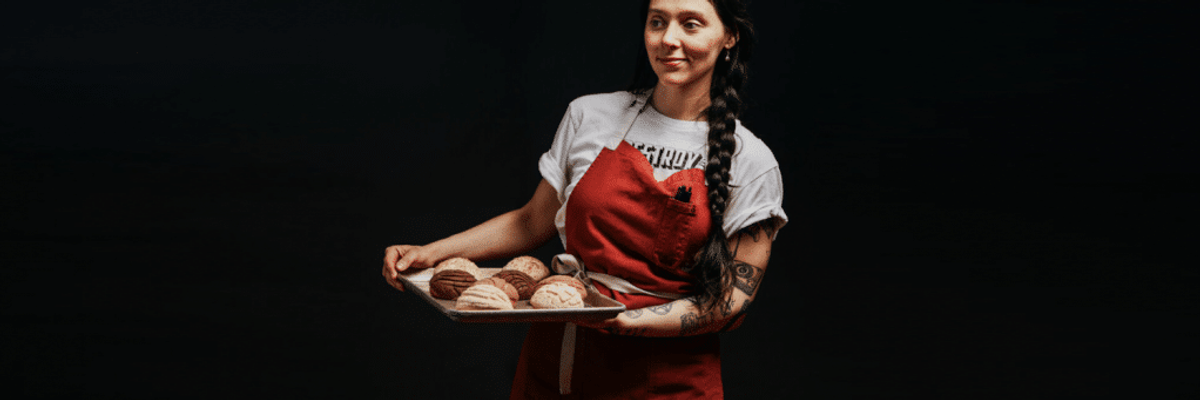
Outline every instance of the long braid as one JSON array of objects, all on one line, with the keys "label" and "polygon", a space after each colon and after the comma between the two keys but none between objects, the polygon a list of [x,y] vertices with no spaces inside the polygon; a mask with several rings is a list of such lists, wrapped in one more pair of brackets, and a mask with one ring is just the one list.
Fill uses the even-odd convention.
[{"label": "long braid", "polygon": [[728,294],[725,289],[731,287],[734,275],[733,256],[729,248],[723,223],[730,198],[730,170],[737,143],[735,137],[736,125],[742,109],[741,90],[746,79],[745,62],[732,55],[725,74],[714,72],[710,95],[711,104],[706,111],[708,126],[708,162],[705,168],[705,174],[712,225],[705,245],[697,255],[693,273],[703,288],[698,303],[702,309],[709,310]]},{"label": "long braid", "polygon": [[[729,248],[723,224],[730,197],[730,171],[736,148],[735,132],[738,119],[743,109],[743,88],[748,76],[747,63],[751,57],[755,41],[754,30],[743,0],[710,0],[724,25],[737,36],[737,43],[727,51],[731,61],[725,61],[723,53],[719,58],[714,70],[710,90],[710,106],[705,110],[708,127],[708,158],[704,173],[707,186],[712,226],[705,244],[696,255],[691,271],[701,289],[695,299],[701,310],[710,311],[728,295],[734,278],[733,255]],[[646,54],[641,52],[635,65],[635,72],[629,90],[635,93],[644,93],[655,85],[657,81]],[[641,10],[643,23],[648,16],[649,0],[645,0]]]}]

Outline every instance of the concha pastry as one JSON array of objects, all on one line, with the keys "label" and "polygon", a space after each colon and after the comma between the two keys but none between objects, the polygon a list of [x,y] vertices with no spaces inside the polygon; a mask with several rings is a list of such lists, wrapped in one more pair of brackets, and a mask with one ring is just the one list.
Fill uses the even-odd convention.
[{"label": "concha pastry", "polygon": [[582,298],[586,298],[588,294],[585,286],[582,281],[568,275],[553,275],[541,280],[538,284],[538,287],[556,283],[566,284],[577,289],[579,292]]},{"label": "concha pastry", "polygon": [[504,291],[492,285],[484,284],[482,285],[475,285],[468,288],[458,297],[455,308],[459,310],[513,310],[513,303]]},{"label": "concha pastry", "polygon": [[465,290],[477,281],[474,275],[466,271],[454,269],[442,271],[434,274],[430,281],[430,293],[433,297],[442,299],[453,300],[457,298]]},{"label": "concha pastry", "polygon": [[519,256],[508,262],[501,270],[515,270],[523,272],[531,277],[535,281],[539,281],[550,274],[549,269],[537,258],[530,256]]},{"label": "concha pastry", "polygon": [[477,265],[468,259],[460,257],[454,257],[440,262],[434,269],[434,274],[448,270],[463,270],[473,275],[478,280],[481,276],[481,271]]},{"label": "concha pastry", "polygon": [[505,280],[516,289],[521,300],[526,300],[530,298],[537,288],[537,282],[527,274],[518,270],[503,270],[492,276]]},{"label": "concha pastry", "polygon": [[583,299],[578,290],[570,285],[563,283],[551,283],[540,287],[530,299],[530,305],[535,308],[544,309],[579,308],[584,307]]},{"label": "concha pastry", "polygon": [[518,290],[511,284],[504,279],[493,276],[493,277],[486,278],[476,282],[471,286],[478,285],[489,285],[494,286],[502,290],[509,298],[512,302],[516,302],[519,298]]}]

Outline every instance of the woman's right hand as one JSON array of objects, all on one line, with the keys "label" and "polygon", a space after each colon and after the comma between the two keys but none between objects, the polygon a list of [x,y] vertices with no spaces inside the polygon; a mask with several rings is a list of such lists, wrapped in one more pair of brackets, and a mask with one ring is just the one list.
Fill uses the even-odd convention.
[{"label": "woman's right hand", "polygon": [[399,279],[400,273],[410,268],[428,268],[434,266],[439,260],[432,253],[427,246],[403,245],[394,245],[386,248],[383,268],[382,273],[387,283],[399,290],[404,292],[404,285]]}]

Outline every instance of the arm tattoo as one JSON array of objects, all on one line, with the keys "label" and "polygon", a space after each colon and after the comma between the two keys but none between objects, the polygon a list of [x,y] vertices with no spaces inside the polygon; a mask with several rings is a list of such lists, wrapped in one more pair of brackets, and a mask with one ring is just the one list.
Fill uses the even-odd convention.
[{"label": "arm tattoo", "polygon": [[[680,335],[685,336],[717,331],[722,332],[730,330],[739,325],[743,319],[751,303],[751,299],[747,298],[735,312],[736,301],[731,298],[728,298],[718,304],[718,311],[703,315],[692,312],[688,312],[680,317],[681,327]],[[734,260],[735,272],[734,287],[749,297],[754,296],[761,282],[764,273],[763,269],[741,261]],[[671,302],[662,306],[650,307],[651,312],[664,316],[670,309]],[[720,318],[728,318],[732,317],[729,321],[724,323],[719,327],[710,326]],[[667,307],[664,312],[657,309],[662,307]]]},{"label": "arm tattoo", "polygon": [[749,298],[744,302],[743,302],[740,308],[736,314],[718,332],[726,332],[731,330],[740,325],[745,318],[747,312],[752,302]]},{"label": "arm tattoo", "polygon": [[762,280],[763,270],[747,263],[734,260],[736,278],[734,284],[737,289],[749,296],[753,296]]},{"label": "arm tattoo", "polygon": [[[761,281],[763,271],[748,264],[737,262],[738,267],[737,272],[738,277],[734,285],[749,296],[753,295]],[[736,313],[732,313],[733,300],[729,300],[725,305],[724,316],[728,317],[732,314],[732,316],[726,324],[717,331],[720,332],[727,332],[741,325],[752,302],[752,298],[747,298],[741,305]]]},{"label": "arm tattoo", "polygon": [[658,315],[665,315],[669,313],[672,309],[673,303],[667,303],[658,306],[654,306],[648,307],[650,311]]},{"label": "arm tattoo", "polygon": [[767,239],[773,238],[777,230],[777,225],[775,224],[773,219],[764,219],[744,228],[739,232],[744,235],[748,235],[750,237],[756,242],[758,241],[758,234],[765,232]]},{"label": "arm tattoo", "polygon": [[750,299],[747,299],[742,305],[737,314],[742,315],[746,314],[752,302]]},{"label": "arm tattoo", "polygon": [[631,310],[627,310],[624,314],[629,318],[632,319],[636,319],[640,317],[643,313],[644,312],[640,309],[635,309]]},{"label": "arm tattoo", "polygon": [[705,332],[706,326],[711,323],[716,319],[716,315],[699,315],[693,312],[681,316],[681,335],[685,336],[699,334]]},{"label": "arm tattoo", "polygon": [[699,325],[698,318],[697,314],[693,313],[689,313],[681,316],[681,335],[685,335],[684,336],[692,334],[698,330]]},{"label": "arm tattoo", "polygon": [[721,304],[721,316],[730,316],[733,312],[733,306],[736,301],[731,298]]}]

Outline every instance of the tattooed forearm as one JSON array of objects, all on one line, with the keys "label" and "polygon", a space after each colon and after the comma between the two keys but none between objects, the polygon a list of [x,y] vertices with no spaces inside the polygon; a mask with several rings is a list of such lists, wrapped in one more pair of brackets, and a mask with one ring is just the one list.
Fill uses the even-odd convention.
[{"label": "tattooed forearm", "polygon": [[660,315],[667,315],[671,310],[673,306],[673,303],[668,303],[657,306],[652,306],[647,308],[655,314]]},{"label": "tattooed forearm", "polygon": [[728,311],[723,315],[727,317],[733,316],[728,321],[718,332],[726,332],[732,330],[737,327],[740,326],[752,302],[748,297],[740,306],[736,312],[737,313],[732,312],[732,306],[734,302],[733,299],[726,303]]},{"label": "tattooed forearm", "polygon": [[734,284],[737,289],[749,296],[753,296],[757,289],[762,279],[763,273],[763,269],[754,266],[747,263],[735,260],[735,272],[736,276]]},{"label": "tattooed forearm", "polygon": [[631,309],[633,310],[628,310],[624,312],[625,316],[631,319],[636,319],[640,317],[643,313],[644,312],[640,309]]},{"label": "tattooed forearm", "polygon": [[699,315],[693,312],[691,312],[681,316],[681,328],[680,335],[685,336],[703,333],[708,331],[706,328],[712,329],[708,326],[715,321],[716,317],[715,315]]},{"label": "tattooed forearm", "polygon": [[752,300],[750,299],[746,299],[741,306],[741,307],[737,313],[737,314],[742,315],[743,315],[748,312],[748,310],[752,302]]},{"label": "tattooed forearm", "polygon": [[733,313],[733,307],[735,300],[731,298],[721,303],[721,315],[727,317]]},{"label": "tattooed forearm", "polygon": [[681,316],[681,335],[689,335],[694,333],[698,330],[700,323],[698,322],[698,318],[697,314],[693,313],[689,313]]}]

